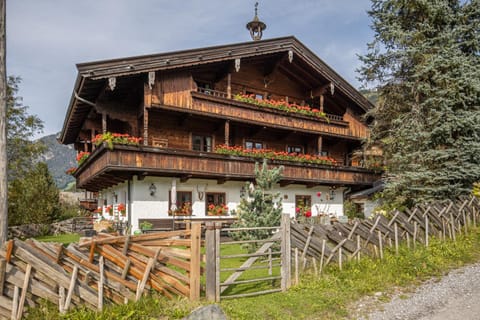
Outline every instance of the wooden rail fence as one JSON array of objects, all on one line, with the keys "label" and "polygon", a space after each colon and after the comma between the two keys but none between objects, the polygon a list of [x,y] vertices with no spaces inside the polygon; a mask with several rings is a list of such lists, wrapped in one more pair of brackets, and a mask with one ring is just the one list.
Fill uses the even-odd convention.
[{"label": "wooden rail fence", "polygon": [[455,201],[439,202],[416,207],[410,210],[400,211],[396,210],[390,213],[390,219],[380,214],[364,220],[356,220],[352,223],[335,223],[331,225],[291,223],[291,242],[294,258],[295,281],[298,283],[299,274],[308,266],[312,267],[315,273],[321,273],[324,267],[332,262],[338,263],[340,269],[346,261],[354,259],[360,260],[362,255],[383,258],[384,249],[387,245],[392,248],[398,253],[400,242],[406,243],[408,247],[415,248],[418,243],[428,246],[431,236],[444,240],[448,238],[455,240],[458,233],[467,232],[469,227],[475,227],[480,217],[480,202],[478,198],[472,196],[459,199]]},{"label": "wooden rail fence", "polygon": [[185,296],[192,300],[199,299],[200,294],[201,260],[201,225],[193,222],[191,230],[175,231],[141,235],[115,236],[103,234],[77,244],[71,244],[66,248],[56,243],[44,243],[33,240],[22,241],[14,240],[8,241],[5,250],[0,252],[0,319],[21,319],[25,306],[35,307],[40,299],[45,299],[57,305],[60,311],[64,312],[73,306],[84,306],[88,308],[102,310],[104,304],[109,302],[120,303],[137,300],[149,290],[155,290],[169,297],[178,296]]}]

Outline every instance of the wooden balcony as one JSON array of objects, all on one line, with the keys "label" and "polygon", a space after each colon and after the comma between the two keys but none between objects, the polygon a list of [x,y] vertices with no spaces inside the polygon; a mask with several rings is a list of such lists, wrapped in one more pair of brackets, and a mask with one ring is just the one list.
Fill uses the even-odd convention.
[{"label": "wooden balcony", "polygon": [[365,124],[348,113],[342,116],[334,115],[327,115],[327,119],[319,118],[300,114],[290,113],[279,110],[264,108],[248,103],[243,102],[228,98],[226,93],[213,90],[203,90],[187,92],[179,93],[165,97],[162,104],[152,103],[153,107],[175,111],[184,112],[203,115],[235,121],[286,130],[291,130],[313,134],[361,140],[368,137],[368,130]]},{"label": "wooden balcony", "polygon": [[[141,146],[127,146],[115,145],[114,150],[109,150],[105,145],[98,148],[77,171],[75,175],[77,179],[77,187],[92,191],[98,191],[123,182],[135,175],[142,176],[166,176],[177,177],[185,181],[191,178],[215,179],[220,183],[230,180],[254,180],[254,173],[255,159],[210,153],[203,153],[186,150],[170,149]],[[283,178],[279,185],[284,186],[290,184],[303,184],[308,186],[323,185],[369,186],[380,177],[380,173],[361,168],[297,163],[296,162],[269,160],[269,166],[284,166]]]}]

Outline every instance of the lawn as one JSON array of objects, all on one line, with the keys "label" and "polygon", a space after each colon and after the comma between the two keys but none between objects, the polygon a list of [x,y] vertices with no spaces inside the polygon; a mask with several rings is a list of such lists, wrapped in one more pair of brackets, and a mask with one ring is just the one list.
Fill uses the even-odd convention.
[{"label": "lawn", "polygon": [[46,242],[57,242],[66,245],[73,242],[78,242],[80,238],[80,235],[75,233],[71,233],[73,234],[63,234],[55,236],[51,235],[47,236],[42,236],[34,238],[39,241]]}]

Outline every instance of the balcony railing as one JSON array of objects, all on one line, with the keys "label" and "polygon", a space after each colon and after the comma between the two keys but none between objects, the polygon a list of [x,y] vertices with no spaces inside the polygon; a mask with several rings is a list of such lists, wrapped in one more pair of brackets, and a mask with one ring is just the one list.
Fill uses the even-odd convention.
[{"label": "balcony railing", "polygon": [[[154,148],[145,146],[137,146],[115,145],[112,151],[106,145],[101,145],[75,173],[78,187],[93,191],[98,191],[102,189],[125,181],[134,175],[145,176],[151,175],[158,176],[175,176],[185,179],[195,178],[214,179],[221,181],[232,180],[244,181],[253,179],[255,163],[262,160],[243,157],[199,152],[187,150]],[[298,163],[287,161],[269,160],[269,165],[284,167],[281,185],[287,185],[292,183],[310,185],[330,184],[347,185],[370,185],[380,177],[379,172],[360,168],[314,164]]]},{"label": "balcony railing", "polygon": [[[202,93],[206,95],[227,99],[228,99],[228,94],[225,92],[215,90],[201,87],[197,87],[197,92]],[[329,120],[338,121],[344,121],[343,116],[341,115],[337,115],[325,113],[325,115]]]}]

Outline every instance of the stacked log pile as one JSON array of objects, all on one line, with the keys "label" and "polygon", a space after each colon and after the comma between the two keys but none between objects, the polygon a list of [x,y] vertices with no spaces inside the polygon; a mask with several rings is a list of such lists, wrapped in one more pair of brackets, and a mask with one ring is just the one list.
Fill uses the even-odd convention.
[{"label": "stacked log pile", "polygon": [[41,299],[45,299],[57,305],[62,313],[75,306],[84,306],[88,308],[102,310],[105,303],[124,303],[137,300],[144,294],[151,290],[158,291],[168,297],[183,296],[193,300],[198,299],[200,294],[200,261],[201,231],[200,224],[193,224],[191,230],[176,231],[127,236],[101,234],[94,238],[86,239],[77,244],[71,244],[67,247],[54,243],[45,243],[30,239],[24,242],[16,239],[8,241],[4,250],[0,252],[0,319],[21,319],[26,307],[35,307]]},{"label": "stacked log pile", "polygon": [[396,210],[390,213],[387,217],[380,214],[374,216],[370,219],[358,220],[348,223],[335,223],[331,225],[291,223],[291,241],[295,256],[296,278],[299,270],[304,270],[309,263],[317,272],[321,272],[323,267],[331,262],[336,262],[341,269],[343,262],[354,258],[359,260],[362,255],[366,255],[383,258],[383,251],[385,247],[392,247],[397,253],[400,242],[406,243],[410,247],[415,247],[418,243],[428,246],[431,236],[444,240],[448,238],[455,240],[459,233],[468,232],[469,227],[476,227],[480,216],[480,200],[472,195],[455,201],[439,202],[402,211]]}]

